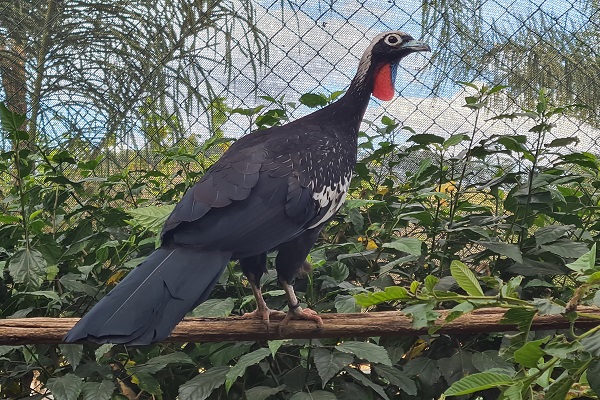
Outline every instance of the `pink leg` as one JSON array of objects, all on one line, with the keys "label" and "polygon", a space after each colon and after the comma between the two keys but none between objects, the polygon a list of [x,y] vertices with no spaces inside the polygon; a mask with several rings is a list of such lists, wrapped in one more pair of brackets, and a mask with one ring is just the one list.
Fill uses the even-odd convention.
[{"label": "pink leg", "polygon": [[251,280],[250,282],[251,286],[257,305],[257,309],[252,312],[243,314],[243,318],[259,318],[263,320],[269,326],[271,315],[285,315],[285,313],[281,311],[277,310],[273,310],[269,309],[264,299],[261,291],[259,287],[255,285]]},{"label": "pink leg", "polygon": [[318,316],[317,312],[308,308],[304,309],[300,306],[294,291],[293,286],[286,282],[282,282],[283,289],[286,293],[288,301],[288,306],[289,310],[287,314],[283,320],[280,324],[279,328],[280,332],[282,327],[288,324],[291,319],[300,319],[314,321],[316,322],[319,329],[323,328],[323,323],[322,318]]}]

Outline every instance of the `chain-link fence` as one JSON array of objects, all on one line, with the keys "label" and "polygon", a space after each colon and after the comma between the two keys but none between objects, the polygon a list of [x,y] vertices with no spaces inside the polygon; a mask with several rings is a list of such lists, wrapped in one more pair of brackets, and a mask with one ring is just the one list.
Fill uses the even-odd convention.
[{"label": "chain-link fence", "polygon": [[[82,158],[99,158],[118,168],[157,164],[160,150],[177,145],[198,145],[212,135],[239,136],[252,130],[254,117],[249,109],[263,104],[269,107],[288,107],[306,92],[330,93],[347,88],[361,55],[372,37],[384,30],[401,29],[432,44],[433,53],[415,54],[404,60],[396,81],[399,98],[389,103],[372,102],[365,118],[376,122],[384,113],[419,132],[447,136],[462,132],[474,132],[472,111],[464,107],[465,89],[457,81],[508,85],[506,94],[493,103],[494,111],[482,114],[476,134],[526,133],[530,126],[526,121],[490,121],[492,115],[532,105],[541,86],[551,88],[556,104],[586,103],[589,108],[559,119],[553,133],[558,137],[578,137],[580,150],[597,152],[598,105],[600,76],[599,54],[600,6],[596,1],[579,0],[463,0],[455,2],[383,1],[312,1],[248,0],[226,1],[158,0],[154,2],[115,0],[101,3],[66,0],[0,0],[0,97],[11,109],[31,117],[25,128],[33,144],[68,150]],[[288,108],[292,119],[311,111],[306,106]],[[394,140],[404,141],[410,133],[403,131]],[[3,140],[4,149],[11,145]]]}]

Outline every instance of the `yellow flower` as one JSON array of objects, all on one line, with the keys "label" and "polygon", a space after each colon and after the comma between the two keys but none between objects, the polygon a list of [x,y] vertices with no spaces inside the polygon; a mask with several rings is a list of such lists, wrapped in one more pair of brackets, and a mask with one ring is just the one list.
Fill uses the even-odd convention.
[{"label": "yellow flower", "polygon": [[453,180],[438,186],[436,189],[437,192],[447,193],[451,193],[455,191],[457,189]]},{"label": "yellow flower", "polygon": [[383,195],[387,194],[389,190],[387,186],[379,186],[377,192],[378,195]]},{"label": "yellow flower", "polygon": [[364,244],[367,251],[368,250],[373,250],[378,248],[378,247],[375,241],[369,238],[363,237],[362,236],[358,238],[358,241]]},{"label": "yellow flower", "polygon": [[126,271],[122,269],[120,270],[119,270],[112,275],[111,275],[107,281],[107,285],[117,284],[126,273]]}]

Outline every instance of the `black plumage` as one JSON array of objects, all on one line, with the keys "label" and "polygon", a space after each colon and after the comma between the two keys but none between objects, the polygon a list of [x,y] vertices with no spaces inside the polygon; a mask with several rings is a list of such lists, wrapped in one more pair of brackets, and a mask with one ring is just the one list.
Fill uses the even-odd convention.
[{"label": "black plumage", "polygon": [[267,320],[272,311],[267,308],[259,289],[260,278],[265,270],[267,252],[277,250],[276,264],[279,280],[286,292],[290,311],[287,317],[310,319],[322,324],[321,320],[314,312],[300,308],[291,285],[299,271],[306,266],[305,259],[324,225],[342,205],[350,182],[357,155],[357,141],[359,126],[372,93],[389,99],[393,78],[390,74],[400,59],[413,52],[430,50],[428,46],[399,31],[381,33],[373,41],[361,59],[357,73],[345,95],[325,108],[283,126],[254,132],[236,141],[197,183],[188,190],[166,221],[161,234],[161,247],[136,268],[88,313],[65,337],[66,342],[85,340],[116,343],[145,344],[165,339],[186,313],[206,299],[230,259],[238,259],[252,286],[259,307],[253,315]]}]

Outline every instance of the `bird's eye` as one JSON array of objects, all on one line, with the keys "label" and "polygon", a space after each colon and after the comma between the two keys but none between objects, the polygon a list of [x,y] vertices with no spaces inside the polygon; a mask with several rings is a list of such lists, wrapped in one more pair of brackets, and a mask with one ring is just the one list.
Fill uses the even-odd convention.
[{"label": "bird's eye", "polygon": [[385,43],[389,45],[394,46],[400,42],[401,40],[400,36],[396,34],[389,34],[385,39]]}]

